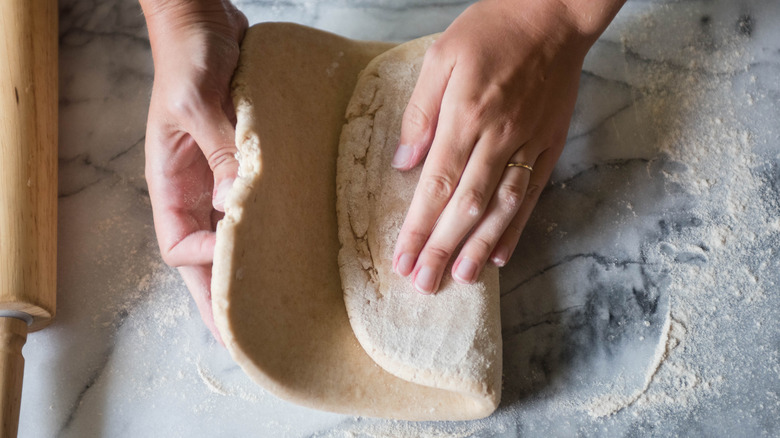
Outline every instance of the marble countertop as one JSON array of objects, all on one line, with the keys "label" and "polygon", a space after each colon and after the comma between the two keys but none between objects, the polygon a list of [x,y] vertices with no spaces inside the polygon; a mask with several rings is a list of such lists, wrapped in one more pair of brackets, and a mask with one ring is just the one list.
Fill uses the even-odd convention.
[{"label": "marble countertop", "polygon": [[[457,423],[411,423],[366,419],[319,412],[282,402],[253,384],[209,334],[177,273],[163,264],[157,249],[143,171],[144,130],[153,70],[143,17],[135,0],[60,0],[60,141],[58,315],[53,325],[28,337],[20,429],[21,437],[189,437],[238,436],[284,437],[443,436],[777,436],[780,432],[780,169],[780,5],[775,1],[630,1],[587,57],[567,147],[509,266],[501,270],[504,353],[504,397],[498,412],[485,420]],[[469,4],[461,0],[247,1],[238,2],[251,21],[295,21],[355,38],[399,41],[442,30]]]}]

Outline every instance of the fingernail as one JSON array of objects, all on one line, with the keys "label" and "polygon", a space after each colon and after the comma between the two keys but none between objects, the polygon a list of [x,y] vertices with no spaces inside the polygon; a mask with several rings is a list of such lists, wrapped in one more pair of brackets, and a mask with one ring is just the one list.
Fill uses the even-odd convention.
[{"label": "fingernail", "polygon": [[474,280],[478,267],[476,263],[467,257],[463,257],[459,263],[454,273],[455,279],[462,283],[471,284]]},{"label": "fingernail", "polygon": [[413,153],[413,149],[409,146],[401,144],[398,147],[391,163],[392,167],[397,168],[401,168],[407,166],[411,159]]},{"label": "fingernail", "polygon": [[508,257],[508,256],[504,250],[496,250],[491,258],[492,263],[498,267],[502,267],[506,265]]},{"label": "fingernail", "polygon": [[413,269],[415,260],[410,254],[402,254],[398,260],[396,267],[396,272],[400,275],[405,277],[409,275]]},{"label": "fingernail", "polygon": [[224,204],[228,193],[232,187],[234,180],[233,178],[229,178],[222,181],[217,188],[214,195],[213,200],[213,204],[214,208],[220,211],[224,211]]},{"label": "fingernail", "polygon": [[423,266],[419,271],[416,276],[414,285],[417,290],[421,293],[425,294],[429,294],[433,292],[435,281],[435,273],[433,269],[427,266]]}]

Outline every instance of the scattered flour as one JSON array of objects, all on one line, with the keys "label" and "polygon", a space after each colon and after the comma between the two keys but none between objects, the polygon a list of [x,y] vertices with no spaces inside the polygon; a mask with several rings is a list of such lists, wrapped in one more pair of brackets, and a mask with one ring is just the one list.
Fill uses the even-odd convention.
[{"label": "scattered flour", "polygon": [[507,432],[507,425],[494,422],[420,423],[385,420],[364,420],[357,418],[355,424],[345,429],[325,432],[321,435],[314,435],[330,438],[467,438],[485,436],[493,436]]},{"label": "scattered flour", "polygon": [[601,417],[611,415],[625,408],[630,406],[640,398],[646,391],[651,383],[663,361],[667,358],[671,351],[679,345],[679,337],[670,337],[670,331],[672,324],[672,319],[669,311],[666,315],[658,344],[652,360],[647,370],[643,386],[632,394],[628,395],[617,393],[609,393],[591,400],[587,403],[585,408],[592,417]]},{"label": "scattered flour", "polygon": [[211,375],[199,364],[197,366],[197,373],[201,380],[210,391],[220,395],[226,396],[228,394],[221,384]]},{"label": "scattered flour", "polygon": [[[213,375],[201,361],[196,363],[197,374],[206,387],[212,392],[221,396],[234,397],[249,402],[257,402],[260,400],[258,396],[249,392],[240,385],[232,385],[222,382]],[[256,389],[255,386],[251,386],[252,389]]]},{"label": "scattered flour", "polygon": [[[696,201],[689,212],[702,223],[671,233],[659,246],[643,248],[649,262],[658,264],[670,273],[670,310],[653,360],[648,369],[644,386],[635,393],[610,393],[585,403],[580,408],[595,417],[606,417],[632,405],[634,415],[665,408],[687,410],[708,397],[718,397],[720,385],[724,383],[724,351],[738,349],[744,341],[733,336],[720,338],[721,328],[739,323],[732,315],[759,304],[766,295],[765,286],[776,286],[763,279],[772,267],[757,262],[767,250],[759,243],[770,241],[780,230],[780,221],[762,194],[762,180],[756,169],[773,163],[756,155],[753,135],[740,120],[740,108],[754,105],[765,96],[741,95],[734,83],[735,78],[746,73],[750,63],[742,49],[747,39],[737,35],[713,46],[694,41],[685,49],[690,64],[676,66],[674,62],[647,62],[630,82],[646,84],[634,105],[647,105],[656,132],[660,155],[667,160],[684,164],[684,171],[664,173],[668,187],[679,187]],[[645,29],[627,31],[621,41],[627,56],[637,56],[634,47],[647,47],[649,38],[656,38],[657,17],[649,15],[641,22]],[[698,263],[681,262],[682,255],[702,261]]]}]

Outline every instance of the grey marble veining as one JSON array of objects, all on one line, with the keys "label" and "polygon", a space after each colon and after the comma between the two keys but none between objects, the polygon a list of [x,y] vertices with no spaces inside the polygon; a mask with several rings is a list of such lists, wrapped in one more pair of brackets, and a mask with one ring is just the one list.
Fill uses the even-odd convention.
[{"label": "grey marble veining", "polygon": [[[144,131],[153,70],[143,17],[135,0],[61,0],[60,5],[60,144],[58,314],[54,325],[28,337],[20,437],[255,436],[373,437],[378,436],[777,436],[780,413],[780,214],[780,4],[774,1],[629,1],[586,59],[566,149],[509,266],[501,270],[505,394],[500,409],[488,419],[461,423],[408,423],[356,418],[308,410],[279,400],[253,385],[209,335],[175,270],[165,267],[159,258],[143,172]],[[401,41],[442,30],[470,3],[456,0],[272,1],[237,1],[252,22],[290,20],[356,38]]]}]

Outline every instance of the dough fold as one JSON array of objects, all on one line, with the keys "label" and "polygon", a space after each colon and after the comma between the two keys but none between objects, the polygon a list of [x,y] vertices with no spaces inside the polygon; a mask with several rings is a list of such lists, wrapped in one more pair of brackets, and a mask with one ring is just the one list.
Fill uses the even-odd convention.
[{"label": "dough fold", "polygon": [[[230,354],[253,380],[279,397],[309,407],[347,414],[413,420],[459,420],[485,417],[495,409],[500,397],[501,354],[496,272],[487,272],[478,286],[467,290],[447,287],[436,297],[424,297],[411,292],[403,304],[401,287],[359,289],[345,271],[344,289],[339,273],[339,252],[336,181],[339,140],[348,105],[359,74],[376,56],[391,49],[391,44],[354,41],[294,24],[264,23],[248,29],[233,87],[237,118],[236,140],[239,151],[240,173],[226,201],[226,216],[218,225],[212,284],[214,318]],[[392,244],[376,237],[386,235],[376,225],[377,206],[359,200],[342,200],[355,205],[339,212],[350,212],[350,236],[365,236],[361,242],[343,248],[362,248],[360,272],[376,285],[393,275],[378,257]],[[379,105],[380,87],[374,99],[353,98],[343,139],[359,135],[371,137],[364,145],[375,145],[383,134],[389,151],[394,134],[378,130],[382,107],[365,113],[361,106]],[[365,166],[357,166],[341,190],[362,179],[368,184],[374,183],[376,145],[365,149]],[[409,69],[419,69],[419,49],[410,60]],[[355,300],[373,300],[375,307],[359,304]],[[370,66],[360,81],[371,81]],[[344,270],[355,263],[341,261]],[[402,303],[410,312],[400,313]],[[475,306],[469,314],[464,307]]]},{"label": "dough fold", "polygon": [[347,310],[354,333],[370,357],[384,369],[405,380],[499,402],[501,374],[501,339],[499,319],[498,269],[489,265],[474,285],[462,285],[452,280],[448,270],[436,295],[424,296],[415,291],[409,279],[400,277],[392,272],[392,260],[395,243],[419,179],[421,166],[409,172],[398,172],[390,164],[399,141],[403,112],[416,83],[425,52],[438,35],[433,35],[402,44],[378,56],[362,71],[346,112],[347,123],[342,130],[337,171],[339,236],[342,245],[339,260]]}]

